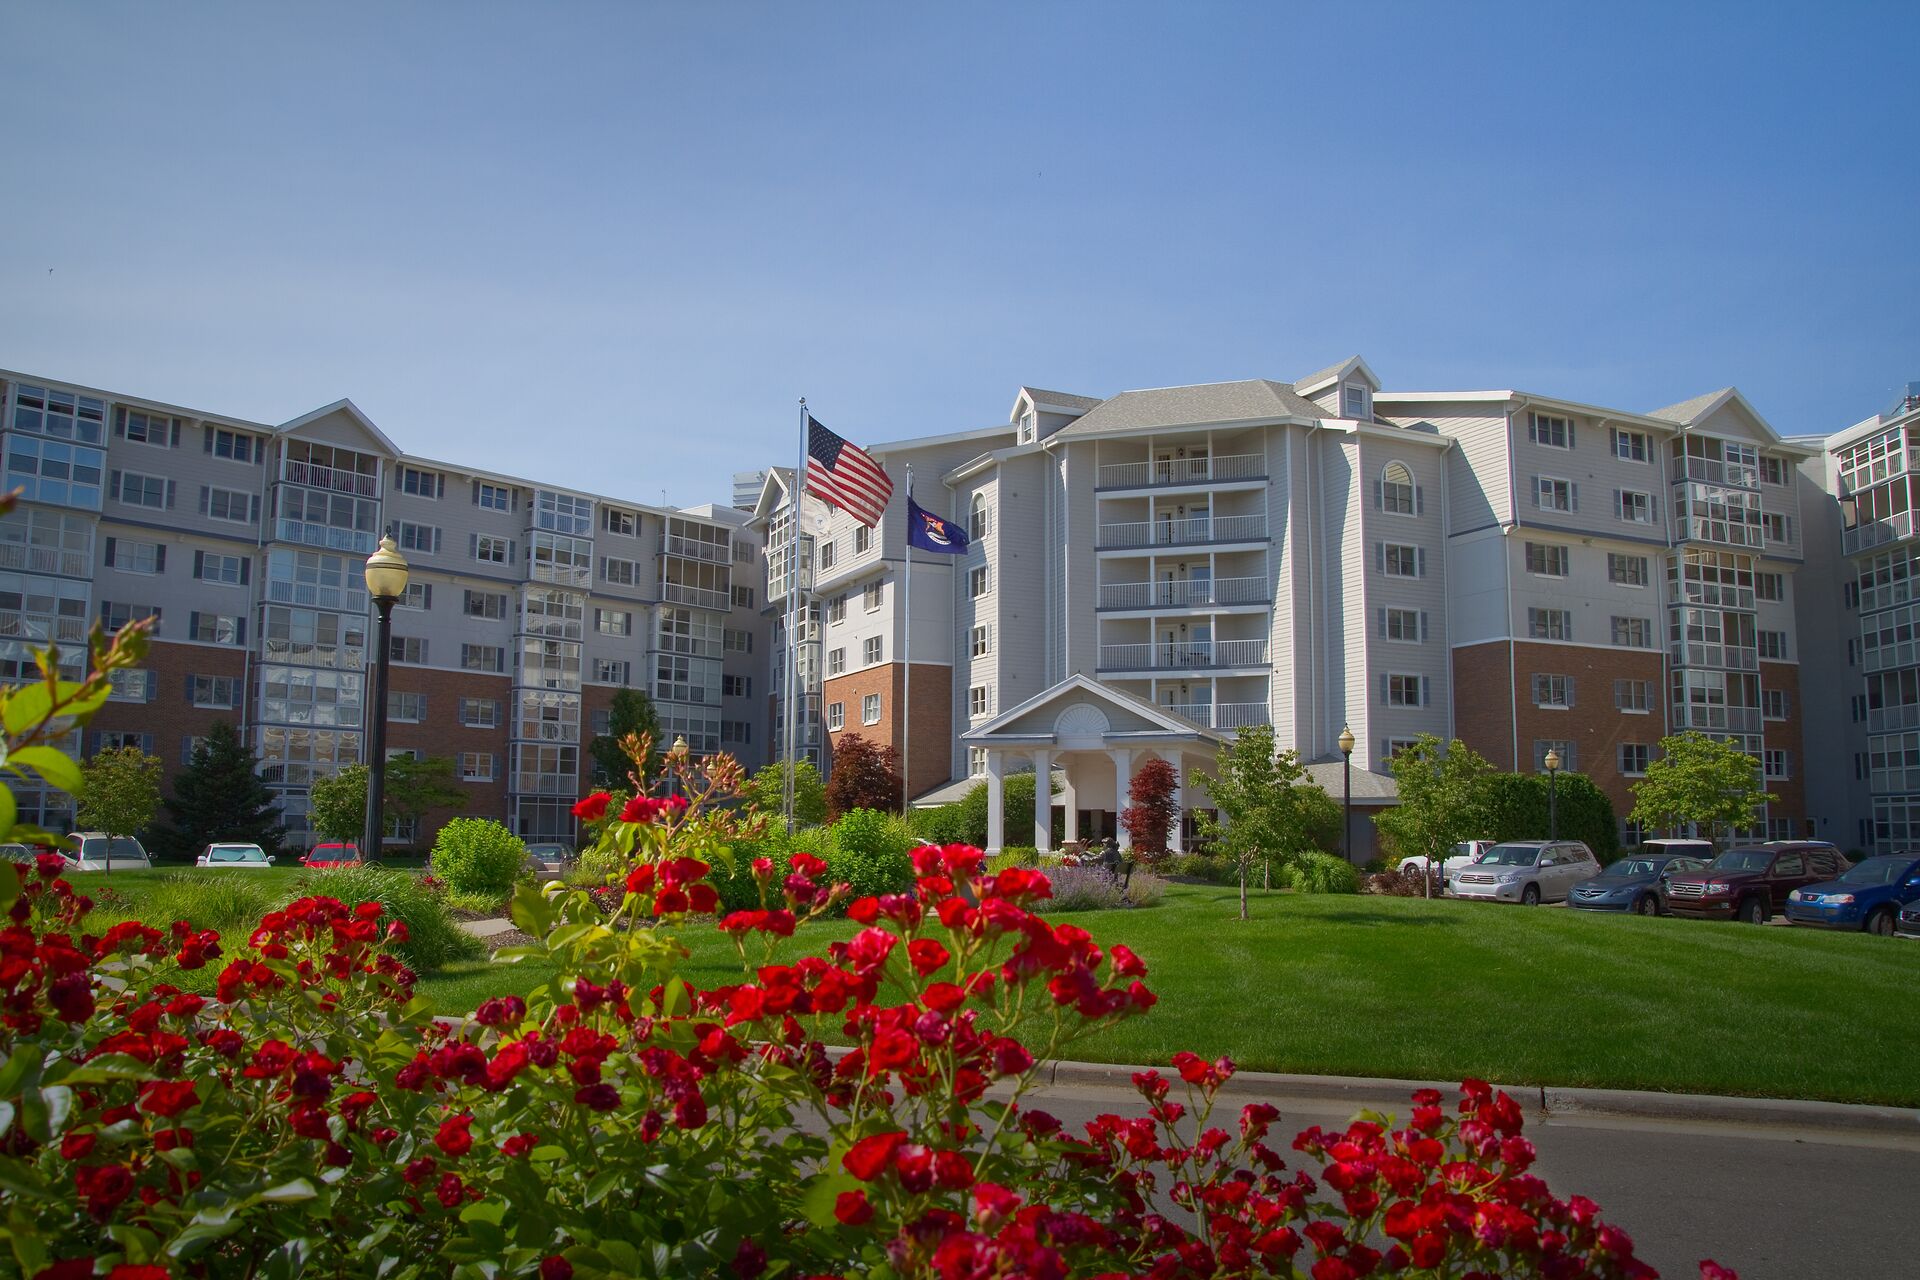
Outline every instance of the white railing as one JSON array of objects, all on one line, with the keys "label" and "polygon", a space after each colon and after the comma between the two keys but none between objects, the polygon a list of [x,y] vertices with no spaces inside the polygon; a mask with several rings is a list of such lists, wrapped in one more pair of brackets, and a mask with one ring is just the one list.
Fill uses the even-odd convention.
[{"label": "white railing", "polygon": [[378,496],[378,478],[372,474],[348,471],[319,465],[287,460],[282,465],[281,478],[286,481],[307,486],[371,497]]},{"label": "white railing", "polygon": [[1760,709],[1707,705],[1680,705],[1672,708],[1672,722],[1677,730],[1694,729],[1706,731],[1724,731],[1754,733],[1761,732],[1762,718]]},{"label": "white railing", "polygon": [[1684,479],[1736,488],[1755,489],[1759,487],[1758,466],[1744,463],[1730,463],[1719,460],[1688,456],[1675,461],[1676,480]]},{"label": "white railing", "polygon": [[1236,578],[1175,580],[1155,582],[1112,583],[1100,585],[1099,607],[1105,609],[1178,608],[1266,603],[1270,596],[1268,584],[1264,578],[1241,577]]},{"label": "white railing", "polygon": [[1104,670],[1179,670],[1224,667],[1261,666],[1267,662],[1267,642],[1263,639],[1248,640],[1126,643],[1100,645],[1099,667]]},{"label": "white railing", "polygon": [[1204,727],[1216,729],[1235,729],[1247,726],[1263,726],[1270,722],[1269,707],[1264,703],[1204,703],[1169,705],[1165,709]]},{"label": "white railing", "polygon": [[731,593],[669,582],[662,586],[663,598],[666,602],[716,610],[731,610]]},{"label": "white railing", "polygon": [[32,546],[14,542],[0,543],[0,570],[22,571],[79,578],[91,576],[91,557],[84,552],[51,547]]},{"label": "white railing", "polygon": [[1264,514],[1234,516],[1194,517],[1100,524],[1098,535],[1098,549],[1118,549],[1214,542],[1266,541],[1266,520]]},{"label": "white railing", "polygon": [[276,521],[276,540],[335,550],[370,554],[376,546],[376,534],[283,518]]},{"label": "white railing", "polygon": [[688,538],[681,535],[667,534],[664,541],[664,553],[711,563],[732,563],[732,557],[729,545]]},{"label": "white railing", "polygon": [[1126,488],[1189,485],[1262,478],[1265,474],[1266,460],[1262,454],[1238,454],[1105,464],[1097,472],[1097,486],[1101,488]]},{"label": "white railing", "polygon": [[1670,656],[1675,665],[1734,670],[1757,670],[1759,659],[1757,648],[1689,641],[1670,645]]},{"label": "white railing", "polygon": [[0,638],[33,640],[42,642],[51,639],[64,643],[85,642],[89,626],[85,619],[14,611],[0,612]]},{"label": "white railing", "polygon": [[1913,537],[1915,532],[1914,513],[1910,511],[1860,524],[1843,532],[1843,553],[1852,554],[1892,542]]}]

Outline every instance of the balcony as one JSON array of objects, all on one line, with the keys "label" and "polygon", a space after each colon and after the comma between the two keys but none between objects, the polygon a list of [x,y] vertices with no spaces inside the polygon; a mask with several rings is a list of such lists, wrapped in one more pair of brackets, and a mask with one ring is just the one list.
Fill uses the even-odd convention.
[{"label": "balcony", "polygon": [[1164,709],[1204,727],[1219,730],[1232,730],[1250,726],[1264,726],[1270,723],[1270,712],[1267,703],[1204,703],[1167,705]]},{"label": "balcony", "polygon": [[670,533],[665,536],[662,546],[663,554],[683,557],[708,563],[732,564],[732,557],[729,544],[698,540]]},{"label": "balcony", "polygon": [[1747,671],[1759,670],[1757,647],[1745,647],[1703,642],[1684,642],[1670,645],[1670,656],[1675,665],[1687,667]]},{"label": "balcony", "polygon": [[713,610],[726,611],[731,609],[731,592],[667,582],[661,587],[662,597],[666,602]]},{"label": "balcony", "polygon": [[1097,550],[1111,550],[1244,542],[1264,542],[1268,539],[1265,514],[1252,515],[1197,517],[1101,524],[1098,531]]},{"label": "balcony", "polygon": [[364,555],[371,554],[377,543],[377,534],[290,519],[282,518],[276,521],[275,538],[279,541]]},{"label": "balcony", "polygon": [[1674,481],[1687,480],[1749,490],[1759,489],[1758,466],[1745,463],[1731,463],[1720,460],[1693,456],[1674,459]]},{"label": "balcony", "polygon": [[0,543],[0,570],[19,571],[76,578],[85,578],[91,576],[91,558],[88,553],[52,547],[33,546],[16,542]]},{"label": "balcony", "polygon": [[1264,480],[1266,476],[1266,458],[1260,454],[1239,454],[1106,464],[1098,468],[1096,486],[1099,490],[1193,486],[1224,482]]},{"label": "balcony", "polygon": [[1098,607],[1103,610],[1174,609],[1269,603],[1271,585],[1263,578],[1241,577],[1235,578],[1175,580],[1100,584]]},{"label": "balcony", "polygon": [[270,579],[266,586],[266,597],[270,602],[302,607],[321,608],[365,615],[370,605],[366,591],[311,583]]},{"label": "balcony", "polygon": [[1673,731],[1678,732],[1691,729],[1707,732],[1723,732],[1757,734],[1762,733],[1762,714],[1758,707],[1733,707],[1722,705],[1680,705],[1672,708]]},{"label": "balcony", "polygon": [[310,487],[369,497],[379,497],[378,477],[373,474],[347,471],[325,466],[289,460],[282,463],[281,477],[283,481]]},{"label": "balcony", "polygon": [[1843,554],[1851,555],[1915,536],[1914,512],[1906,511],[1880,519],[1864,522],[1843,531]]},{"label": "balcony", "polygon": [[0,639],[21,639],[43,644],[50,640],[62,643],[84,643],[88,638],[89,622],[85,619],[15,611],[0,612]]},{"label": "balcony", "polygon": [[1263,639],[1248,640],[1101,644],[1098,667],[1103,671],[1192,670],[1247,667],[1264,667],[1267,663],[1267,641]]}]

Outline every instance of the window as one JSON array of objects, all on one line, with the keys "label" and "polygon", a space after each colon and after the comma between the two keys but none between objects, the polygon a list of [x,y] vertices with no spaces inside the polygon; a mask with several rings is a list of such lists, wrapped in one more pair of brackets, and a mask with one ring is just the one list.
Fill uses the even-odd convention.
[{"label": "window", "polygon": [[1575,495],[1577,487],[1567,480],[1536,475],[1533,490],[1533,505],[1539,509],[1566,512],[1577,510]]},{"label": "window", "polygon": [[883,582],[875,581],[867,584],[863,589],[863,607],[868,612],[878,611],[883,603]]},{"label": "window", "polygon": [[1649,648],[1653,646],[1652,624],[1649,619],[1629,616],[1614,616],[1611,620],[1611,638],[1614,645],[1639,648]]},{"label": "window", "polygon": [[864,725],[873,725],[880,722],[882,705],[880,693],[865,695],[862,700],[862,719]]},{"label": "window", "polygon": [[152,743],[152,734],[123,731],[102,731],[95,734],[95,752],[129,748],[134,748],[149,754]]},{"label": "window", "polygon": [[970,570],[968,578],[969,597],[975,600],[984,596],[990,591],[990,579],[988,566],[979,566]]},{"label": "window", "polygon": [[169,509],[172,505],[173,485],[163,478],[134,472],[113,471],[110,477],[110,494],[125,504],[159,510]]},{"label": "window", "polygon": [[1779,457],[1762,455],[1759,459],[1760,476],[1762,483],[1777,486],[1784,486],[1787,482],[1787,470],[1785,460]]},{"label": "window", "polygon": [[1343,385],[1343,395],[1342,399],[1344,416],[1353,419],[1366,419],[1370,417],[1368,406],[1368,388],[1363,384],[1348,383]]},{"label": "window", "polygon": [[971,628],[970,635],[970,656],[976,658],[987,656],[991,651],[991,627],[985,623]]},{"label": "window", "polygon": [[1643,776],[1646,772],[1650,757],[1651,748],[1648,744],[1630,743],[1620,743],[1618,750],[1618,771],[1624,776]]},{"label": "window", "polygon": [[722,695],[728,697],[751,697],[751,677],[742,675],[722,675]]},{"label": "window", "polygon": [[976,542],[988,534],[990,523],[990,510],[985,493],[976,493],[971,500],[968,519],[969,540]]},{"label": "window", "polygon": [[603,508],[603,517],[602,526],[605,532],[625,536],[637,536],[638,524],[637,513],[609,506]]},{"label": "window", "polygon": [[592,501],[587,498],[540,489],[536,494],[534,506],[534,526],[539,529],[566,535],[589,536],[592,531]]},{"label": "window", "polygon": [[1634,523],[1649,524],[1653,522],[1653,499],[1651,494],[1637,491],[1622,490],[1616,492],[1616,514],[1621,520]]},{"label": "window", "polygon": [[835,702],[828,705],[827,710],[827,726],[830,731],[838,732],[844,728],[845,720],[845,708],[843,702]]},{"label": "window", "polygon": [[204,643],[231,644],[244,644],[246,635],[245,621],[241,616],[194,612],[189,615],[189,639]]},{"label": "window", "polygon": [[1611,432],[1611,443],[1614,456],[1622,460],[1644,463],[1650,461],[1649,437],[1645,433],[1613,428]]},{"label": "window", "polygon": [[1576,768],[1576,754],[1574,745],[1571,741],[1551,740],[1534,740],[1533,746],[1535,771],[1546,772],[1546,756],[1550,750],[1558,756],[1559,772],[1573,772]]},{"label": "window", "polygon": [[1571,610],[1528,607],[1528,632],[1529,638],[1562,641],[1572,640]]},{"label": "window", "polygon": [[505,669],[505,647],[470,644],[461,644],[461,666],[464,670],[484,672],[502,673]]},{"label": "window", "polygon": [[1411,545],[1382,543],[1376,545],[1376,557],[1377,567],[1384,575],[1392,577],[1419,578],[1424,576],[1424,550]]},{"label": "window", "polygon": [[752,741],[752,724],[748,721],[722,720],[721,725],[721,741],[750,745]]},{"label": "window", "polygon": [[619,637],[632,635],[632,615],[630,611],[610,610],[595,608],[595,630],[600,634]]},{"label": "window", "polygon": [[463,592],[463,615],[470,617],[498,620],[508,617],[508,597],[503,593],[484,592],[468,589]]},{"label": "window", "polygon": [[1381,634],[1386,640],[1414,643],[1424,642],[1427,633],[1425,615],[1423,611],[1395,608],[1383,608],[1380,613]]},{"label": "window", "polygon": [[189,676],[189,699],[194,707],[231,709],[239,704],[241,678],[232,676],[196,676]]},{"label": "window", "polygon": [[1651,713],[1653,681],[1639,679],[1616,679],[1614,683],[1614,702],[1617,710],[1629,713]]},{"label": "window", "polygon": [[1648,557],[1609,552],[1607,557],[1609,581],[1615,584],[1636,587],[1646,587],[1649,581],[1650,563]]},{"label": "window", "polygon": [[1763,760],[1764,776],[1770,780],[1791,778],[1789,753],[1785,750],[1768,748],[1763,751]]},{"label": "window", "polygon": [[130,441],[166,448],[177,446],[181,424],[180,419],[119,406],[115,412],[115,434]]},{"label": "window", "polygon": [[472,535],[470,547],[473,558],[480,562],[503,565],[511,563],[513,556],[513,541],[492,535]]},{"label": "window", "polygon": [[427,705],[427,698],[424,693],[414,692],[397,692],[390,694],[388,704],[388,718],[392,721],[411,723],[421,723],[426,719]]},{"label": "window", "polygon": [[204,736],[183,736],[181,762],[182,766],[192,766],[196,752],[208,743],[208,738]]},{"label": "window", "polygon": [[106,565],[126,572],[153,576],[165,571],[166,548],[163,544],[119,538],[107,538],[104,542],[104,559]]},{"label": "window", "polygon": [[409,582],[402,595],[395,604],[399,607],[425,611],[431,609],[432,591],[432,584],[417,582]]},{"label": "window", "polygon": [[737,609],[753,609],[755,594],[753,588],[748,586],[734,585],[731,592],[733,606]]},{"label": "window", "polygon": [[241,433],[218,428],[209,428],[204,435],[205,451],[216,457],[246,463],[250,463],[261,459],[263,452],[260,442],[254,437]]},{"label": "window", "polygon": [[1395,757],[1402,752],[1410,749],[1417,745],[1417,739],[1388,737],[1381,740],[1380,746],[1381,750],[1380,759],[1391,773]]},{"label": "window", "polygon": [[495,779],[495,754],[486,752],[462,752],[459,757],[459,775],[462,782],[489,782]]},{"label": "window", "polygon": [[499,704],[498,700],[467,697],[462,697],[459,706],[459,717],[461,725],[474,728],[496,728],[499,722]]},{"label": "window", "polygon": [[401,663],[424,664],[426,660],[427,648],[427,640],[417,637],[390,636],[389,656],[392,661]]},{"label": "window", "polygon": [[750,631],[729,629],[724,632],[724,648],[726,652],[747,653],[753,653],[753,635]]},{"label": "window", "polygon": [[834,624],[845,622],[847,599],[844,594],[836,597],[827,605],[827,623]]},{"label": "window", "polygon": [[854,536],[854,553],[858,555],[866,552],[872,547],[872,527],[860,525],[855,527]]},{"label": "window", "polygon": [[1762,530],[1766,541],[1791,545],[1795,541],[1794,522],[1792,517],[1784,515],[1763,513],[1761,519]]},{"label": "window", "polygon": [[504,512],[510,512],[513,508],[513,490],[507,487],[485,482],[475,481],[472,490],[474,504],[486,509]]},{"label": "window", "polygon": [[1767,719],[1780,720],[1787,719],[1789,712],[1789,705],[1786,691],[1779,689],[1762,689],[1762,707],[1763,717]]},{"label": "window", "polygon": [[1573,446],[1574,431],[1570,418],[1532,412],[1529,416],[1529,439],[1534,443],[1567,450]]},{"label": "window", "polygon": [[148,702],[153,699],[156,686],[156,673],[150,670],[120,669],[109,673],[110,692],[107,701],[120,702]]},{"label": "window", "polygon": [[1410,470],[1401,462],[1392,462],[1385,466],[1379,486],[1379,504],[1385,512],[1410,516],[1416,514],[1416,490]]},{"label": "window", "polygon": [[617,684],[624,686],[630,684],[631,666],[630,661],[600,658],[594,661],[594,680],[599,683]]},{"label": "window", "polygon": [[438,552],[441,544],[441,530],[436,527],[407,522],[400,522],[397,527],[397,541],[401,549],[427,553]]},{"label": "window", "polygon": [[158,622],[162,615],[161,607],[101,601],[99,615],[103,628],[111,634],[130,622],[150,618],[155,620],[154,634],[158,633]]},{"label": "window", "polygon": [[1532,696],[1534,705],[1541,708],[1568,709],[1574,706],[1574,680],[1571,676],[1552,674],[1535,674],[1532,678]]},{"label": "window", "polygon": [[818,546],[818,558],[819,568],[823,571],[831,568],[835,565],[837,556],[837,543],[832,540],[822,540]]},{"label": "window", "polygon": [[827,675],[836,676],[843,674],[846,668],[846,648],[838,647],[829,651],[827,655]]},{"label": "window", "polygon": [[1569,573],[1569,549],[1563,546],[1528,542],[1525,546],[1525,559],[1527,572],[1534,575],[1564,577]]},{"label": "window", "polygon": [[863,665],[871,666],[882,662],[883,645],[882,637],[867,637],[863,642]]},{"label": "window", "polygon": [[444,477],[438,473],[404,465],[396,467],[395,483],[401,492],[424,498],[437,499],[444,496]]},{"label": "window", "polygon": [[1759,657],[1784,662],[1788,657],[1786,632],[1782,630],[1760,630],[1757,634]]},{"label": "window", "polygon": [[971,686],[969,693],[969,715],[976,718],[988,715],[990,708],[990,700],[989,687],[984,685]]},{"label": "window", "polygon": [[635,585],[637,577],[637,568],[634,561],[620,558],[603,557],[601,561],[601,574],[604,581],[617,585],[631,587]]},{"label": "window", "polygon": [[1391,673],[1381,675],[1383,701],[1386,706],[1412,708],[1427,705],[1426,695],[1427,685],[1426,677],[1416,675]]},{"label": "window", "polygon": [[1755,590],[1757,599],[1781,603],[1785,598],[1785,574],[1777,572],[1763,572],[1755,575]]},{"label": "window", "polygon": [[210,518],[237,523],[250,523],[258,520],[258,498],[243,491],[202,486],[200,492],[200,511]]},{"label": "window", "polygon": [[984,776],[987,770],[987,749],[982,747],[968,747],[968,777],[975,777]]}]

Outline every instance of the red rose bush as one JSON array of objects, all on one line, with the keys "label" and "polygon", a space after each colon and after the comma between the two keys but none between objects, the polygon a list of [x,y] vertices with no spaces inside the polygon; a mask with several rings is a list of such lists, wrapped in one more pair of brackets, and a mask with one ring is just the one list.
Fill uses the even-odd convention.
[{"label": "red rose bush", "polygon": [[[930,846],[915,851],[913,892],[850,900],[816,856],[752,863],[759,906],[720,915],[711,875],[741,823],[719,804],[739,783],[736,765],[672,763],[694,800],[588,796],[577,810],[626,868],[602,891],[522,888],[512,907],[517,926],[538,942],[501,959],[550,958],[560,976],[529,998],[501,996],[440,1022],[389,949],[401,931],[377,906],[306,898],[266,917],[246,939],[127,923],[94,937],[81,928],[88,903],[59,877],[57,859],[0,877],[0,1168],[5,1246],[19,1275],[55,1280],[101,1277],[737,1276],[1056,1277],[1651,1277],[1627,1238],[1583,1198],[1558,1199],[1535,1174],[1516,1103],[1473,1080],[1450,1107],[1437,1092],[1416,1093],[1407,1122],[1364,1115],[1342,1130],[1276,1140],[1274,1107],[1226,1104],[1232,1062],[1177,1055],[1168,1074],[1138,1074],[1139,1114],[1102,1115],[1075,1133],[1027,1101],[1037,1062],[1155,1004],[1140,957],[1034,913],[1051,891],[1044,874],[1017,868],[987,874],[980,849]],[[702,990],[682,975],[685,930],[718,927],[740,954],[740,981]],[[814,955],[793,944],[814,920],[843,907],[859,931]]]}]

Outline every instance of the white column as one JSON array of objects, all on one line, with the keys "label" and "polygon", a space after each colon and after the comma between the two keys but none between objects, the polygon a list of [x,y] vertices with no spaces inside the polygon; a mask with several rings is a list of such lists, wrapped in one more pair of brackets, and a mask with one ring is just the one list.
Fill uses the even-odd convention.
[{"label": "white column", "polygon": [[1175,754],[1171,761],[1175,775],[1175,786],[1173,797],[1175,811],[1169,834],[1169,852],[1184,853],[1184,815],[1186,807],[1186,785],[1187,773],[1183,755]]},{"label": "white column", "polygon": [[1132,848],[1131,836],[1124,825],[1117,819],[1127,806],[1132,769],[1132,753],[1130,749],[1109,749],[1115,770],[1117,842],[1120,849],[1127,850]]},{"label": "white column", "polygon": [[1051,852],[1051,791],[1050,774],[1052,754],[1047,748],[1037,748],[1033,753],[1035,772],[1034,841],[1035,849],[1042,854]]},{"label": "white column", "polygon": [[1067,842],[1078,841],[1078,812],[1077,799],[1072,776],[1071,765],[1062,761],[1063,779],[1061,797],[1064,824]]},{"label": "white column", "polygon": [[1003,758],[1000,751],[990,749],[986,754],[988,814],[988,847],[986,851],[989,855],[996,855],[1002,851],[1004,840],[1004,827]]}]

